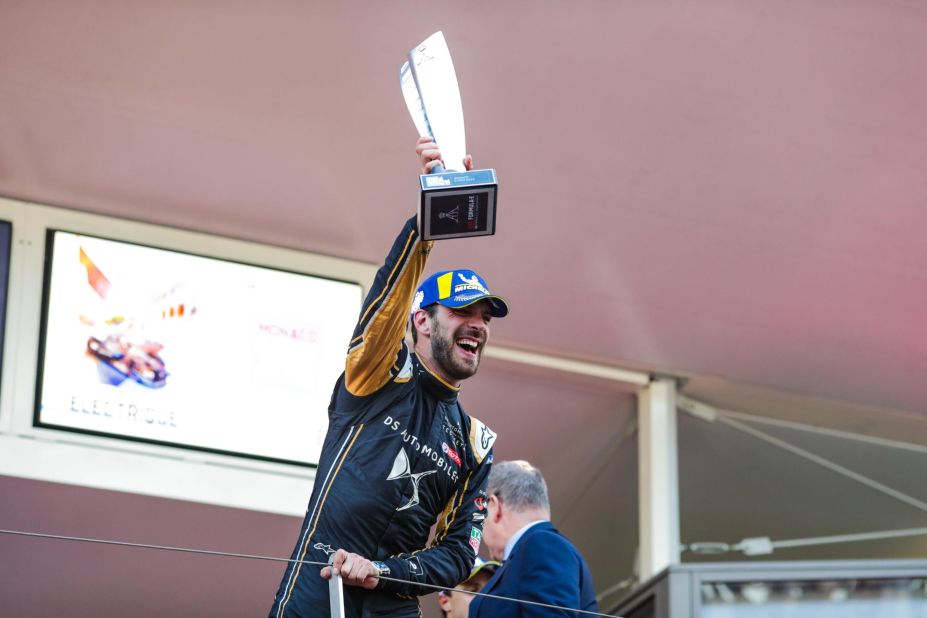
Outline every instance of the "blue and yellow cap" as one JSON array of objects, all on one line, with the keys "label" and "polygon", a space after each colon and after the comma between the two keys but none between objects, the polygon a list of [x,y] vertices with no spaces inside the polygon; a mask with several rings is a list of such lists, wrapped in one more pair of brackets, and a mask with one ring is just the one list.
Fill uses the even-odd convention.
[{"label": "blue and yellow cap", "polygon": [[[475,559],[474,565],[466,580],[457,585],[465,584],[469,582],[480,572],[484,572],[491,577],[501,565],[500,562],[492,560],[485,560],[478,556]],[[448,594],[445,590],[441,590],[439,594],[446,595]]]},{"label": "blue and yellow cap", "polygon": [[506,317],[508,310],[507,304],[503,298],[493,294],[489,290],[485,280],[472,270],[460,269],[437,272],[426,279],[420,284],[416,293],[411,310],[411,314],[421,309],[437,303],[450,308],[464,307],[484,299],[488,300],[491,308],[491,316],[498,318]]},{"label": "blue and yellow cap", "polygon": [[479,573],[485,571],[491,576],[494,574],[497,568],[501,567],[501,563],[493,560],[485,560],[478,556],[475,559],[474,566],[464,584],[472,579]]}]

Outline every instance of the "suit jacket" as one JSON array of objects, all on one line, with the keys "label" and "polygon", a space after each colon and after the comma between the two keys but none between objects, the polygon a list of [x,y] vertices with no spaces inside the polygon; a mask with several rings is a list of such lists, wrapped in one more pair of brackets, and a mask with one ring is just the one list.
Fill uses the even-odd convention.
[{"label": "suit jacket", "polygon": [[[541,522],[529,528],[513,547],[509,557],[488,582],[481,592],[591,611],[598,611],[592,578],[587,565],[578,550],[549,522]],[[512,618],[521,617],[584,616],[575,612],[564,611],[476,596],[470,605],[469,618]]]}]

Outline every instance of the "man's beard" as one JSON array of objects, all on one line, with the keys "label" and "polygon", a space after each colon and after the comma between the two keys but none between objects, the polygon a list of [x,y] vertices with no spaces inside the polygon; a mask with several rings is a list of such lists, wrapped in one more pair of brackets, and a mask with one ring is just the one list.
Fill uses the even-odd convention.
[{"label": "man's beard", "polygon": [[[471,363],[466,363],[455,355],[456,339],[463,335],[448,336],[446,331],[435,318],[433,332],[431,338],[432,357],[437,366],[449,377],[456,380],[466,379],[474,375],[477,371],[481,355],[481,348]],[[481,342],[483,338],[478,335],[469,335]]]}]

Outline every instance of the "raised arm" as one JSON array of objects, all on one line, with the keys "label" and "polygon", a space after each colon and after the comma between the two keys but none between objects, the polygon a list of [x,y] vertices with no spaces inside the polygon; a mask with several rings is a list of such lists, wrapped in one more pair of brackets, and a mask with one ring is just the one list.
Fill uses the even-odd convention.
[{"label": "raised arm", "polygon": [[[378,272],[363,304],[360,316],[349,346],[345,369],[345,387],[354,396],[363,396],[375,393],[399,373],[408,352],[405,348],[404,337],[415,292],[433,242],[423,242],[419,236],[416,216],[407,221]],[[415,151],[419,156],[423,173],[428,173],[441,159],[440,151],[430,138],[419,138]],[[468,154],[465,164],[469,170],[470,158]]]},{"label": "raised arm", "polygon": [[407,221],[378,272],[363,304],[359,320],[350,343],[345,368],[345,386],[350,393],[357,396],[369,395],[375,392],[396,376],[405,359],[404,334],[417,284],[423,270],[433,242],[422,242],[419,236],[415,216]]}]

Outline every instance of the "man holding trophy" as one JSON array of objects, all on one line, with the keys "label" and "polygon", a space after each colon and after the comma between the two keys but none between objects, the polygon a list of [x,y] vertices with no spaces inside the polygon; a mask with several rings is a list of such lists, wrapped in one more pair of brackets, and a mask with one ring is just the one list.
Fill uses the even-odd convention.
[{"label": "man holding trophy", "polygon": [[[292,558],[297,561],[332,562],[320,572],[312,566],[292,561],[285,571],[269,616],[316,617],[330,613],[328,580],[334,568],[343,579],[345,616],[420,616],[417,596],[431,592],[420,583],[452,588],[469,575],[480,546],[487,497],[485,492],[496,434],[486,425],[463,411],[457,399],[461,382],[476,373],[493,318],[503,318],[509,311],[504,300],[490,292],[484,279],[471,270],[458,269],[436,273],[417,285],[434,241],[423,238],[424,218],[453,219],[449,204],[437,199],[438,210],[424,211],[406,222],[368,292],[347,355],[345,371],[336,383],[329,410],[329,428],[324,442],[312,495]],[[462,171],[441,173],[464,177],[448,181],[461,227],[449,237],[486,234],[486,226],[479,230],[479,207],[488,204],[471,194],[487,191],[489,184],[473,179],[469,156],[462,157]],[[442,152],[427,131],[416,146],[426,177],[443,163]],[[411,351],[405,340],[405,329],[411,323],[413,343]],[[436,54],[426,47],[433,36],[421,45],[431,60]],[[432,525],[435,529],[434,539],[426,549]],[[430,96],[420,93],[425,110]],[[428,88],[419,78],[417,88]],[[476,205],[477,214],[466,224]]]}]

